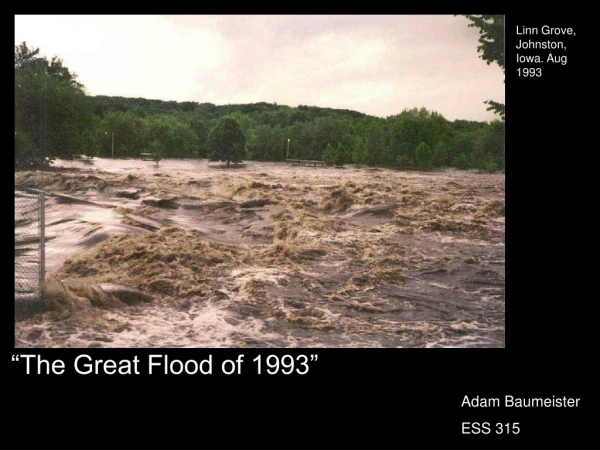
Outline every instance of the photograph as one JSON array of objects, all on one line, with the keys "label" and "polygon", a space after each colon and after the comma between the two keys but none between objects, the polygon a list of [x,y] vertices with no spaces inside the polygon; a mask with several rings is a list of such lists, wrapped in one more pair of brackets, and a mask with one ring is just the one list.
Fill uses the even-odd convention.
[{"label": "photograph", "polygon": [[15,15],[14,58],[15,108],[15,289],[14,346],[21,349],[48,348],[505,348],[505,19],[503,15]]}]

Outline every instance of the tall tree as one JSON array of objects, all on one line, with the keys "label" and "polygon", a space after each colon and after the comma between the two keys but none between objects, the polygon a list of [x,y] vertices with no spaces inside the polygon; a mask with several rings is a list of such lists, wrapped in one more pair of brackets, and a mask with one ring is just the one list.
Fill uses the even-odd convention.
[{"label": "tall tree", "polygon": [[[479,56],[489,65],[493,63],[497,63],[505,74],[504,35],[505,37],[504,22],[504,15],[464,15],[471,23],[467,26],[478,28],[480,35],[479,42],[481,44],[477,47],[477,51],[482,54]],[[505,113],[505,105],[492,100],[485,101],[489,106],[487,110],[492,110],[500,116],[504,121]]]},{"label": "tall tree", "polygon": [[64,66],[61,59],[55,56],[49,63],[46,57],[39,57],[39,48],[30,48],[23,42],[15,48],[14,62],[15,66],[15,154],[17,167],[38,167],[43,166],[56,157],[71,157],[86,152],[86,148],[94,146],[87,142],[93,136],[90,132],[93,118],[88,100],[81,84],[76,81],[77,76]]},{"label": "tall tree", "polygon": [[77,81],[77,74],[70,71],[67,67],[63,65],[63,60],[56,55],[49,61],[44,57],[39,56],[40,49],[36,47],[29,48],[25,41],[15,47],[15,53],[14,57],[15,69],[35,68],[38,73],[42,73],[55,79],[82,89],[83,85]]}]

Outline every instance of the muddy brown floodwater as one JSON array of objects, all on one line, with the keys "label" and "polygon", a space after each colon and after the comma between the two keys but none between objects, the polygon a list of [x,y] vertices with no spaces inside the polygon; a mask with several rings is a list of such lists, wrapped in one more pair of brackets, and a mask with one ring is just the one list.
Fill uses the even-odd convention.
[{"label": "muddy brown floodwater", "polygon": [[[442,172],[416,172],[363,168],[320,168],[292,167],[279,163],[250,162],[229,170],[205,160],[162,160],[158,167],[152,161],[96,159],[88,161],[57,162],[51,171],[16,172],[15,187],[43,189],[47,192],[46,223],[47,292],[48,312],[14,325],[17,347],[505,347],[505,258],[505,175],[449,170]],[[133,288],[151,296],[151,301],[126,301],[106,292],[106,282]]]}]

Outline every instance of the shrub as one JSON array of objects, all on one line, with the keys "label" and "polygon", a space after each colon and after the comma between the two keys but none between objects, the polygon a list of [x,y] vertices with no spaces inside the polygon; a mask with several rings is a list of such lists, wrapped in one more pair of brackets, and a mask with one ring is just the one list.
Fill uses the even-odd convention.
[{"label": "shrub", "polygon": [[457,169],[467,169],[471,168],[471,161],[469,157],[464,153],[462,153],[455,158],[454,158],[453,163]]},{"label": "shrub", "polygon": [[150,144],[150,151],[153,161],[156,163],[157,167],[159,163],[163,158],[164,149],[162,144],[156,139],[154,139]]},{"label": "shrub", "polygon": [[422,141],[415,149],[415,154],[416,164],[418,168],[424,169],[428,169],[432,167],[433,163],[433,153],[430,146]]}]

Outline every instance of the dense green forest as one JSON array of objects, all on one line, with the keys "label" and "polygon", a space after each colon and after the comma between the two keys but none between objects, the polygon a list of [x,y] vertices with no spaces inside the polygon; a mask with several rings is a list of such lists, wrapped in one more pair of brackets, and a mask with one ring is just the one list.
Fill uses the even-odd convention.
[{"label": "dense green forest", "polygon": [[423,169],[451,166],[463,169],[473,168],[489,171],[503,170],[505,165],[505,125],[502,119],[490,123],[461,120],[449,121],[439,113],[422,108],[407,109],[384,119],[354,111],[302,105],[295,107],[266,103],[231,105],[215,105],[210,103],[182,102],[86,95],[84,87],[56,55],[51,61],[39,56],[39,50],[23,43],[15,47],[15,152],[17,168],[31,168],[46,164],[57,158],[71,158],[86,156],[128,158],[137,157],[143,152],[157,153],[166,158],[208,157],[210,132],[223,117],[235,120],[243,131],[245,138],[244,160],[282,161],[287,158],[324,160],[329,165],[338,165],[350,163]]}]

